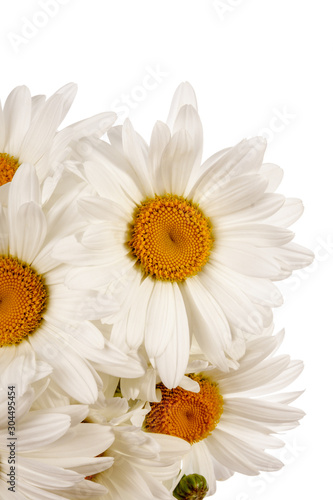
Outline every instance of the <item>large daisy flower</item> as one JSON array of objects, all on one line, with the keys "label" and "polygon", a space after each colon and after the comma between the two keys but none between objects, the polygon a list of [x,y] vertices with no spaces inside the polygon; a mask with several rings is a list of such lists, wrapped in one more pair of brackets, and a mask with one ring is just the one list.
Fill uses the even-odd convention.
[{"label": "large daisy flower", "polygon": [[47,379],[43,379],[48,371],[42,363],[34,364],[32,357],[19,356],[13,364],[3,371],[0,386],[0,495],[2,500],[11,500],[15,498],[22,500],[58,500],[78,498],[94,498],[106,492],[105,487],[86,479],[92,475],[111,467],[114,459],[106,457],[95,458],[108,448],[114,439],[111,429],[97,424],[81,423],[88,414],[89,406],[75,405],[33,410],[34,400],[42,394],[46,387]]},{"label": "large daisy flower", "polygon": [[[150,403],[151,410],[146,416],[143,424],[146,431],[181,437],[191,445],[191,450],[183,458],[181,474],[200,474],[206,478],[209,488],[209,494],[214,494],[216,487],[216,480],[227,480],[235,471],[247,475],[257,475],[261,471],[275,471],[283,466],[282,462],[264,450],[283,446],[283,442],[273,434],[294,428],[304,412],[288,405],[302,393],[297,392],[285,393],[276,393],[292,382],[301,372],[303,365],[301,361],[291,361],[288,355],[273,356],[274,351],[279,347],[283,337],[282,333],[275,336],[264,337],[247,342],[246,354],[240,359],[238,369],[223,373],[217,368],[207,364],[206,360],[192,359],[188,375],[198,386],[196,393],[179,387],[170,390],[162,383],[156,385],[162,396],[160,402]],[[200,370],[193,373],[193,369]]]},{"label": "large daisy flower", "polygon": [[16,87],[7,98],[3,110],[0,102],[0,186],[6,186],[0,189],[0,195],[9,188],[6,184],[10,182],[19,166],[25,162],[33,164],[36,168],[37,174],[41,181],[58,167],[63,160],[70,156],[71,142],[84,136],[95,135],[99,137],[111,126],[117,116],[113,113],[103,113],[74,124],[58,132],[58,128],[67,114],[77,92],[77,86],[71,82],[60,89],[48,99],[43,95],[31,97],[29,89],[25,86]]},{"label": "large daisy flower", "polygon": [[194,92],[186,82],[178,87],[172,103],[168,123],[156,122],[149,147],[127,120],[122,127],[110,128],[109,135],[111,145],[99,140],[88,141],[86,158],[82,158],[86,178],[98,195],[79,201],[81,210],[85,213],[90,225],[84,233],[67,238],[56,247],[55,256],[68,263],[84,266],[70,273],[67,282],[69,287],[105,289],[118,298],[123,294],[124,298],[121,313],[104,320],[114,323],[111,336],[117,345],[137,348],[143,344],[152,363],[156,366],[165,385],[169,388],[177,386],[186,369],[192,334],[212,362],[222,370],[228,370],[233,361],[244,354],[245,339],[263,333],[272,323],[272,307],[282,304],[282,297],[272,282],[288,277],[293,270],[308,265],[313,253],[291,242],[294,235],[287,227],[301,215],[303,209],[301,201],[273,193],[281,180],[281,169],[273,165],[262,164],[266,143],[260,138],[245,140],[234,147],[218,152],[201,165],[203,137]]},{"label": "large daisy flower", "polygon": [[18,170],[9,186],[8,207],[0,207],[0,364],[3,369],[14,362],[18,355],[26,356],[32,351],[37,358],[46,362],[53,368],[51,376],[62,389],[76,400],[85,403],[92,403],[97,399],[98,390],[102,383],[96,371],[97,368],[117,376],[124,376],[128,373],[138,377],[143,371],[140,363],[112,345],[90,321],[82,319],[83,311],[90,311],[90,315],[100,315],[99,294],[69,290],[62,284],[69,266],[61,265],[51,257],[51,251],[56,239],[80,227],[80,219],[77,213],[75,201],[87,184],[71,182],[70,174],[60,182],[47,204],[42,205],[40,185],[34,167],[28,164],[22,164]]},{"label": "large daisy flower", "polygon": [[181,464],[181,457],[188,452],[190,445],[183,440],[173,436],[169,442],[168,436],[144,432],[141,428],[140,422],[147,411],[143,409],[143,402],[132,402],[132,407],[125,398],[119,397],[106,398],[102,405],[92,407],[87,418],[87,422],[93,422],[102,424],[111,429],[115,438],[110,447],[101,455],[115,459],[112,468],[94,476],[93,481],[104,486],[108,490],[108,494],[102,496],[100,500],[135,500],[139,499],[152,500],[170,500],[174,497],[163,483],[167,481],[171,482],[178,475]]}]

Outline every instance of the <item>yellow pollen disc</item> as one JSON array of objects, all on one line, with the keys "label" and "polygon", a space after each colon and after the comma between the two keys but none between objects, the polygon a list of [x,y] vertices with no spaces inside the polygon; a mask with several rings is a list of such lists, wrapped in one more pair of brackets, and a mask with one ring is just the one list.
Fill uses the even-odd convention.
[{"label": "yellow pollen disc", "polygon": [[18,159],[5,153],[0,153],[0,186],[1,186],[11,181],[16,171],[19,166],[19,162]]},{"label": "yellow pollen disc", "polygon": [[9,257],[0,257],[0,347],[20,343],[22,339],[35,331],[41,322],[47,299],[47,292],[41,277],[28,265],[21,263],[18,259]]},{"label": "yellow pollen disc", "polygon": [[182,438],[191,444],[199,441],[209,436],[215,428],[219,421],[223,412],[223,399],[217,384],[203,377],[199,374],[193,374],[189,377],[198,382],[200,386],[200,392],[196,393],[185,390],[179,387],[169,390],[161,383],[156,386],[162,391],[162,400],[158,403],[151,403],[151,410],[146,416],[144,425],[146,429],[151,432],[166,434]]},{"label": "yellow pollen disc", "polygon": [[213,242],[210,220],[204,216],[199,207],[182,197],[167,195],[148,199],[135,210],[129,244],[133,254],[144,273],[155,279],[180,282],[198,273],[207,262]]}]

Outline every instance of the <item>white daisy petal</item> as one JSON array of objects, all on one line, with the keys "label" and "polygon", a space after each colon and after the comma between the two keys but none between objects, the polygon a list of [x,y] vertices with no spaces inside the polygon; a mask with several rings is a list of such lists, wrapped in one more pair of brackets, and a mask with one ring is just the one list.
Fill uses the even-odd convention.
[{"label": "white daisy petal", "polygon": [[274,214],[284,205],[285,201],[284,196],[276,194],[270,194],[264,193],[260,199],[256,202],[246,208],[242,210],[225,215],[223,213],[223,218],[221,217],[220,225],[226,227],[231,226],[236,223],[237,224],[241,223],[263,221],[267,222],[268,218]]},{"label": "white daisy petal", "polygon": [[6,144],[5,149],[7,154],[15,156],[19,156],[20,150],[20,146],[28,129],[31,115],[31,96],[28,88],[24,86],[16,88],[11,92],[6,101],[3,112],[6,129]]},{"label": "white daisy petal", "polygon": [[84,440],[84,450],[85,456],[96,456],[103,452],[113,441],[114,437],[109,428],[102,428],[96,424],[90,424],[84,423],[77,425],[74,429],[70,428],[64,436],[45,447],[33,452],[29,452],[29,456],[32,458],[36,458],[40,457],[48,459],[61,457],[63,458],[78,457],[82,456],[82,450],[83,438]]},{"label": "white daisy petal", "polygon": [[194,277],[186,282],[182,289],[190,321],[190,330],[195,332],[196,338],[203,352],[206,352],[210,359],[224,370],[228,369],[225,357],[220,354],[227,351],[231,341],[231,335],[228,323],[222,310],[214,298],[204,288],[199,280]]},{"label": "white daisy petal", "polygon": [[261,278],[278,279],[280,274],[280,268],[274,260],[268,258],[267,254],[261,249],[246,243],[241,244],[236,242],[228,245],[226,244],[220,246],[218,254],[220,259],[223,264],[238,272],[248,276],[253,276]]},{"label": "white daisy petal", "polygon": [[21,165],[11,183],[10,187],[8,204],[9,206],[9,217],[13,217],[18,211],[21,205],[32,201],[39,204],[41,197],[40,188],[36,172],[33,166],[25,163]]},{"label": "white daisy petal", "polygon": [[267,368],[262,362],[259,366],[241,373],[234,373],[232,377],[223,383],[223,391],[226,395],[231,393],[247,391],[257,387],[259,382],[263,385],[267,384],[272,380],[273,380],[289,366],[289,356],[282,356],[280,357],[275,357],[274,361],[270,359],[267,363]]},{"label": "white daisy petal", "polygon": [[264,163],[261,170],[263,174],[266,178],[268,180],[267,191],[272,193],[276,191],[276,190],[279,186],[283,178],[284,174],[282,168],[274,164]]},{"label": "white daisy petal", "polygon": [[78,203],[79,208],[86,217],[90,219],[89,222],[95,222],[108,216],[111,220],[116,219],[119,224],[127,222],[126,217],[127,213],[121,205],[115,203],[108,199],[104,198],[90,197],[81,198]]},{"label": "white daisy petal", "polygon": [[146,329],[145,346],[149,357],[152,358],[157,357],[162,354],[169,342],[176,324],[174,296],[174,286],[170,283],[165,283],[160,281],[156,281],[149,300],[146,317]]},{"label": "white daisy petal", "polygon": [[[53,369],[53,376],[59,385],[61,385],[71,396],[77,400],[87,404],[95,402],[98,396],[95,376],[92,367],[83,359],[79,356],[68,345],[66,346],[55,337],[53,332],[48,329],[46,325],[42,326],[45,332],[44,336],[42,331],[37,332],[29,339],[34,350],[38,353],[39,357],[51,365]],[[50,336],[53,340],[50,344]]]},{"label": "white daisy petal", "polygon": [[287,423],[295,422],[304,416],[304,412],[300,410],[288,407],[284,405],[276,403],[277,404],[258,400],[254,401],[243,398],[233,398],[232,400],[228,400],[228,406],[226,411],[230,414],[234,413],[242,417],[255,420],[260,422],[271,423],[273,424],[281,420],[285,421]]},{"label": "white daisy petal", "polygon": [[163,188],[164,193],[168,193],[177,191],[179,195],[183,196],[193,168],[195,159],[193,139],[190,136],[186,130],[181,129],[174,134],[163,152],[161,159],[159,173],[163,180]]},{"label": "white daisy petal", "polygon": [[220,422],[217,427],[222,431],[241,440],[250,446],[254,446],[261,449],[268,448],[273,449],[282,447],[284,443],[278,438],[272,435],[269,429],[268,429],[263,425],[249,420],[246,424],[246,429],[244,426],[244,422],[241,417],[230,416],[223,414]]},{"label": "white daisy petal", "polygon": [[78,89],[77,85],[73,83],[68,83],[56,91],[55,95],[61,95],[62,97],[62,110],[63,114],[61,117],[61,121],[64,119],[68,112],[74,100],[77,93]]},{"label": "white daisy petal", "polygon": [[63,436],[68,430],[70,426],[70,419],[69,415],[55,414],[49,414],[45,415],[37,414],[33,412],[22,421],[20,422],[20,426],[17,432],[17,436],[20,442],[20,452],[29,451],[46,446]]},{"label": "white daisy petal", "polygon": [[46,100],[46,96],[44,95],[36,95],[31,98],[31,113],[33,118],[38,115],[44,104]]},{"label": "white daisy petal", "polygon": [[135,165],[137,170],[133,172],[137,177],[139,184],[143,186],[148,196],[154,196],[154,193],[150,178],[148,174],[146,153],[143,151],[142,144],[140,139],[134,130],[128,118],[123,125],[123,144],[124,152],[131,165]]},{"label": "white daisy petal", "polygon": [[69,264],[84,265],[88,262],[91,262],[91,259],[94,258],[97,265],[102,265],[108,262],[108,253],[106,250],[103,252],[99,252],[97,256],[95,257],[95,253],[94,251],[82,246],[81,244],[74,235],[63,238],[55,244],[53,250],[52,255],[59,260],[69,263]]},{"label": "white daisy petal", "polygon": [[5,135],[5,121],[4,114],[2,109],[1,100],[0,103],[0,150],[1,152],[4,151]]},{"label": "white daisy petal", "polygon": [[0,254],[3,255],[7,255],[8,251],[9,241],[9,232],[7,224],[7,219],[6,219],[2,205],[0,203]]},{"label": "white daisy petal", "polygon": [[63,100],[61,96],[56,94],[46,101],[43,107],[43,112],[39,112],[38,120],[35,119],[32,123],[21,145],[21,154],[23,158],[29,155],[29,161],[32,163],[38,162],[49,147],[62,118],[63,112]]},{"label": "white daisy petal", "polygon": [[154,187],[157,188],[159,181],[159,175],[155,175],[158,173],[158,169],[163,152],[170,140],[171,136],[169,128],[161,121],[157,121],[152,131],[150,143],[149,154],[148,160],[149,168],[153,176],[154,180]]},{"label": "white daisy petal", "polygon": [[[127,319],[127,327],[126,329],[127,335],[126,339],[129,346],[134,349],[138,349],[144,339],[144,335],[146,327],[146,318],[148,313],[147,308],[154,292],[155,294],[155,288],[153,282],[148,279],[144,279],[141,284],[138,292],[137,299],[132,305],[129,311]],[[154,332],[151,329],[152,336]]]},{"label": "white daisy petal", "polygon": [[277,212],[266,220],[266,223],[274,225],[278,225],[284,227],[288,227],[298,220],[304,211],[304,207],[301,200],[294,198],[288,198],[285,202],[282,208]]},{"label": "white daisy petal", "polygon": [[214,190],[205,192],[200,202],[200,206],[208,211],[210,217],[219,216],[219,215],[223,217],[223,223],[226,216],[247,208],[262,198],[267,184],[264,178],[258,175],[245,175],[231,179],[228,183],[218,186],[214,185]]},{"label": "white daisy petal", "polygon": [[[118,173],[116,180],[112,174],[112,172],[105,163],[106,161],[104,151],[98,152],[95,147],[94,154],[94,160],[88,160],[84,162],[84,169],[87,179],[96,190],[98,194],[102,197],[108,198],[117,203],[126,207],[126,208],[133,207],[133,202],[123,196],[122,185],[125,184],[127,193],[132,200],[140,200],[142,196],[140,189],[131,178],[128,172],[128,164],[127,160],[123,161],[120,166],[124,168],[118,169],[117,161],[119,155],[109,153],[110,158],[114,171]],[[98,149],[101,149],[100,144]]]},{"label": "white daisy petal", "polygon": [[96,458],[86,457],[62,457],[57,457],[47,459],[43,456],[43,463],[52,463],[53,465],[67,469],[69,468],[74,471],[85,476],[93,475],[108,469],[113,464],[114,460],[112,457],[100,457]]},{"label": "white daisy petal", "polygon": [[40,248],[44,241],[47,230],[47,226],[44,213],[43,212],[39,205],[34,202],[29,202],[22,205],[18,211],[14,227],[15,227],[16,237],[11,246],[12,250],[18,258],[24,260],[29,263],[32,263]]},{"label": "white daisy petal", "polygon": [[76,405],[72,405],[59,407],[57,406],[49,408],[44,408],[40,410],[34,410],[33,415],[45,415],[49,413],[56,414],[62,414],[70,416],[70,426],[72,427],[77,425],[83,421],[86,417],[90,408],[86,405]]},{"label": "white daisy petal", "polygon": [[156,365],[162,380],[166,387],[170,388],[175,387],[179,384],[183,377],[188,361],[190,343],[188,322],[185,307],[181,293],[177,285],[173,285],[174,303],[175,316],[174,320],[175,322],[171,337],[164,351],[160,355],[155,357]]},{"label": "white daisy petal", "polygon": [[197,110],[197,101],[194,90],[191,85],[187,82],[183,82],[177,88],[172,101],[170,108],[169,117],[168,115],[167,123],[170,129],[172,129],[175,121],[180,109],[185,105],[188,104],[192,105]]},{"label": "white daisy petal", "polygon": [[197,111],[192,105],[184,105],[180,110],[177,116],[173,129],[173,133],[177,133],[178,130],[186,130],[191,138],[193,143],[195,146],[195,153],[194,168],[195,170],[200,166],[202,157],[203,145],[203,133],[201,121]]},{"label": "white daisy petal", "polygon": [[226,152],[220,159],[201,175],[192,188],[188,196],[196,203],[200,203],[200,200],[203,195],[207,196],[207,193],[214,193],[216,189],[233,178],[246,173],[256,173],[259,169],[262,163],[264,152],[266,148],[266,142],[261,138],[255,138],[248,141],[244,140]]},{"label": "white daisy petal", "polygon": [[207,440],[207,444],[209,451],[225,465],[240,473],[248,475],[257,475],[259,470],[270,471],[275,471],[280,469],[284,465],[279,460],[253,447],[249,448],[245,443],[235,437],[229,438],[228,434],[217,429],[213,440]]},{"label": "white daisy petal", "polygon": [[91,136],[99,138],[106,132],[107,132],[116,120],[116,114],[112,112],[103,112],[78,122],[76,122],[69,127],[76,141],[77,140],[86,136]]}]

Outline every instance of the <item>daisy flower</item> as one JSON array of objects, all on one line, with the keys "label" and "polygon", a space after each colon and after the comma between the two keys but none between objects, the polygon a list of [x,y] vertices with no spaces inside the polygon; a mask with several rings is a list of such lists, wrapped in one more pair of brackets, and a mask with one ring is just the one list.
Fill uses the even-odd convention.
[{"label": "daisy flower", "polygon": [[123,126],[111,128],[109,134],[111,145],[99,140],[82,141],[88,145],[86,158],[82,158],[84,173],[90,185],[95,189],[96,195],[79,201],[80,210],[86,215],[89,226],[82,234],[66,238],[56,246],[54,254],[60,260],[80,267],[70,272],[66,282],[70,288],[107,289],[111,297],[124,297],[120,313],[103,319],[113,325],[111,337],[118,347],[130,346],[135,349],[144,344],[149,358],[168,388],[176,387],[184,375],[193,335],[212,363],[226,372],[244,352],[246,339],[263,334],[272,324],[272,307],[282,304],[282,296],[272,282],[286,278],[295,269],[308,265],[313,260],[311,252],[291,242],[294,235],[287,227],[301,215],[303,209],[300,201],[274,193],[282,176],[280,167],[262,164],[266,143],[262,138],[245,140],[233,147],[218,152],[201,165],[203,137],[195,96],[191,86],[185,82],[176,90],[167,124],[158,121],[153,130],[149,147],[127,120]]},{"label": "daisy flower", "polygon": [[51,250],[58,237],[63,236],[80,227],[80,220],[76,210],[75,200],[85,188],[85,184],[72,182],[70,174],[59,183],[48,203],[42,205],[40,185],[34,167],[28,164],[22,164],[9,185],[8,207],[0,207],[0,364],[3,370],[14,362],[19,355],[27,356],[32,351],[37,359],[47,362],[52,368],[51,376],[60,387],[77,401],[90,404],[95,401],[102,382],[96,371],[96,367],[117,376],[140,376],[144,371],[139,361],[114,347],[90,321],[83,319],[80,311],[90,310],[90,314],[100,315],[99,294],[69,290],[64,285],[64,278],[69,266],[61,265],[51,257]]},{"label": "daisy flower", "polygon": [[108,490],[108,494],[101,496],[100,500],[135,500],[139,499],[152,500],[170,500],[174,498],[163,482],[171,481],[178,475],[181,465],[180,458],[191,448],[184,440],[174,437],[168,441],[169,436],[150,434],[141,430],[141,423],[138,427],[135,422],[142,422],[142,417],[148,412],[143,408],[143,402],[132,402],[132,407],[124,397],[112,397],[106,399],[103,405],[92,406],[86,421],[102,424],[111,429],[114,434],[115,438],[112,444],[101,456],[106,457],[112,457],[114,460],[112,468],[94,476],[91,480],[102,485]]},{"label": "daisy flower", "polygon": [[[201,474],[207,481],[210,496],[216,489],[216,480],[226,480],[235,472],[251,476],[263,471],[276,471],[283,466],[282,462],[264,451],[283,446],[283,442],[272,434],[294,428],[304,415],[302,411],[288,405],[301,394],[300,392],[276,393],[296,379],[304,365],[299,361],[291,361],[288,355],[273,356],[274,351],[279,347],[284,335],[280,333],[274,337],[265,337],[249,341],[247,345],[246,353],[239,361],[239,368],[225,373],[204,361],[194,360],[190,363],[188,377],[197,384],[199,390],[192,392],[179,387],[169,390],[163,383],[157,384],[162,396],[161,401],[151,403],[149,412],[144,419],[143,426],[147,432],[179,437],[185,440],[191,445],[191,449],[183,458],[180,477],[184,474]],[[194,367],[202,371],[191,372]]]},{"label": "daisy flower", "polygon": [[75,405],[38,410],[31,409],[35,399],[43,393],[47,384],[45,377],[47,369],[41,362],[33,366],[33,360],[31,356],[28,364],[26,356],[19,356],[2,374],[0,390],[0,496],[2,500],[10,500],[15,497],[21,500],[58,500],[78,498],[94,498],[106,492],[104,487],[86,479],[90,475],[98,473],[112,466],[113,459],[106,457],[94,458],[103,452],[115,440],[110,428],[96,424],[81,423],[88,413],[88,406]]},{"label": "daisy flower", "polygon": [[116,118],[115,113],[103,113],[74,124],[58,132],[57,129],[67,114],[74,99],[77,91],[77,85],[70,83],[61,88],[47,100],[44,95],[40,95],[32,97],[29,90],[26,86],[15,87],[6,100],[3,110],[0,102],[0,186],[7,186],[0,189],[0,195],[9,188],[8,184],[12,179],[19,166],[25,162],[33,164],[36,168],[38,177],[41,181],[58,167],[62,161],[69,156],[71,142],[86,135],[100,136],[112,125]]}]

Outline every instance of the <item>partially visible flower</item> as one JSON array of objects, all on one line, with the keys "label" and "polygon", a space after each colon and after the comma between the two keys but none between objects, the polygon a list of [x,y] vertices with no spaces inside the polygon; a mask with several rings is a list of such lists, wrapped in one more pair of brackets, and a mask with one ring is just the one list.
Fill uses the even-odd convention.
[{"label": "partially visible flower", "polygon": [[200,391],[192,392],[179,387],[170,390],[161,383],[157,386],[162,394],[161,402],[150,403],[150,410],[144,419],[143,426],[147,432],[162,433],[173,437],[177,436],[187,441],[191,446],[190,451],[184,455],[182,463],[182,474],[199,474],[204,476],[207,481],[210,496],[216,489],[216,480],[225,480],[235,472],[250,475],[257,475],[261,471],[275,471],[282,467],[282,462],[269,454],[264,450],[283,446],[283,442],[272,434],[294,428],[305,412],[288,405],[299,396],[300,392],[284,393],[275,393],[295,380],[304,366],[300,361],[291,361],[287,355],[273,356],[274,352],[282,342],[283,334],[273,337],[267,337],[249,341],[245,355],[239,361],[239,368],[228,373],[224,373],[214,366],[209,366],[198,373],[188,373],[189,377],[198,384]]},{"label": "partially visible flower", "polygon": [[30,163],[35,166],[39,180],[43,181],[48,175],[52,175],[62,162],[71,155],[71,142],[92,135],[99,137],[112,125],[116,117],[114,113],[103,113],[71,125],[58,132],[58,128],[68,112],[77,92],[77,85],[70,83],[60,89],[48,99],[43,95],[31,97],[29,89],[25,86],[16,87],[7,98],[3,110],[0,103],[0,197],[10,187],[1,188],[11,181],[16,171],[22,163]]},{"label": "partially visible flower", "polygon": [[28,356],[31,352],[39,360],[47,362],[52,368],[51,376],[61,388],[79,402],[92,403],[96,400],[102,383],[96,369],[118,376],[139,376],[145,373],[140,361],[121,351],[110,343],[93,323],[83,318],[94,319],[106,313],[104,303],[96,292],[68,290],[63,279],[70,268],[51,258],[52,247],[59,238],[80,228],[81,220],[77,212],[75,201],[87,185],[73,180],[70,173],[59,181],[50,199],[45,203],[41,203],[41,187],[34,167],[28,164],[22,164],[9,185],[8,206],[2,207],[0,202],[0,363],[2,370],[13,363],[18,356]]},{"label": "partially visible flower", "polygon": [[98,457],[114,440],[113,432],[108,428],[97,424],[81,423],[87,415],[89,407],[82,405],[75,405],[36,410],[31,409],[36,398],[42,394],[47,385],[47,367],[42,363],[34,364],[32,357],[27,364],[28,357],[20,356],[7,368],[3,371],[0,386],[0,496],[2,500],[17,498],[21,500],[58,500],[78,498],[95,497],[107,492],[102,486],[86,479],[89,476],[105,470],[112,466],[113,458]]},{"label": "partially visible flower", "polygon": [[247,139],[233,147],[218,152],[201,165],[203,135],[194,92],[190,84],[184,83],[176,90],[167,124],[158,121],[153,130],[149,147],[128,122],[109,131],[110,144],[94,139],[80,141],[87,146],[86,154],[80,156],[83,163],[82,173],[97,194],[78,201],[89,225],[83,234],[68,237],[56,246],[54,255],[62,261],[78,267],[69,273],[66,282],[70,288],[108,290],[110,301],[123,295],[121,311],[104,319],[113,325],[111,338],[121,349],[127,346],[136,349],[143,345],[153,365],[157,368],[163,382],[169,388],[178,386],[187,366],[191,341],[195,337],[201,349],[217,367],[225,372],[244,353],[246,341],[263,333],[272,324],[272,307],[282,304],[282,296],[272,282],[288,277],[294,269],[308,265],[313,257],[311,252],[291,242],[295,234],[287,228],[300,217],[303,210],[301,200],[289,199],[275,192],[282,178],[282,170],[274,165],[262,163],[266,145],[262,138]]},{"label": "partially visible flower", "polygon": [[110,493],[102,496],[100,500],[172,500],[172,494],[163,483],[168,481],[172,484],[174,479],[179,473],[181,465],[180,459],[189,449],[189,444],[176,437],[152,434],[143,431],[135,422],[141,422],[147,412],[143,407],[143,402],[133,403],[131,407],[125,398],[117,397],[111,397],[102,405],[91,408],[87,421],[101,423],[114,432],[115,440],[102,456],[112,457],[114,460],[113,467],[93,477],[93,481],[106,487]]}]

